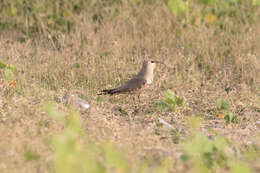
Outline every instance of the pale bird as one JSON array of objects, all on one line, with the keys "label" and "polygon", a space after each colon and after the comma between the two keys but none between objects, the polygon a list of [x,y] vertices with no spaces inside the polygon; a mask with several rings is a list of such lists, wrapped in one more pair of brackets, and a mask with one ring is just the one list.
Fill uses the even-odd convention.
[{"label": "pale bird", "polygon": [[111,95],[115,94],[124,93],[134,92],[139,90],[148,84],[152,84],[154,75],[154,70],[156,66],[156,63],[161,63],[161,62],[150,59],[144,59],[142,67],[139,73],[134,77],[121,86],[113,89],[109,89],[101,90],[103,91],[99,94],[97,95],[104,95],[108,94]]}]

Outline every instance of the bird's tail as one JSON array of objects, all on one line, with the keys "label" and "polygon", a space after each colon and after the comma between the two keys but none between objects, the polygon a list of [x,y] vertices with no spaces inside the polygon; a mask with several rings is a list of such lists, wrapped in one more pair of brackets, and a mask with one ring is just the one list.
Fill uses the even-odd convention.
[{"label": "bird's tail", "polygon": [[106,94],[112,95],[118,93],[118,92],[117,88],[113,89],[110,89],[102,90],[101,93],[97,94],[100,95],[108,95]]}]

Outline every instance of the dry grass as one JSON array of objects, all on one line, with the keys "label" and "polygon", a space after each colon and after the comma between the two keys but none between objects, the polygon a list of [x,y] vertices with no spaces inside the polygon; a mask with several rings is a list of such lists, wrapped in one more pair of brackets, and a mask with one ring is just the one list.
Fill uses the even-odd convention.
[{"label": "dry grass", "polygon": [[[228,30],[219,30],[216,24],[207,24],[193,25],[172,16],[165,5],[142,5],[135,7],[124,5],[117,7],[105,7],[102,12],[103,16],[101,23],[93,21],[91,14],[95,14],[95,9],[90,9],[88,13],[79,15],[74,19],[76,24],[75,31],[69,34],[58,33],[54,39],[33,39],[25,37],[25,42],[18,41],[21,35],[8,32],[0,36],[0,48],[1,62],[14,65],[17,69],[14,78],[17,82],[17,86],[11,86],[4,69],[0,71],[0,172],[47,172],[51,170],[52,152],[48,144],[49,137],[62,129],[62,125],[48,117],[42,110],[43,105],[49,100],[67,93],[77,93],[91,104],[91,109],[87,112],[82,114],[87,135],[95,142],[112,141],[118,145],[128,149],[133,162],[138,158],[147,155],[153,158],[154,163],[164,157],[169,157],[174,160],[174,170],[182,172],[189,170],[183,164],[179,157],[181,153],[180,146],[184,138],[190,134],[190,128],[188,124],[189,117],[196,116],[205,119],[201,131],[211,137],[213,130],[229,139],[235,144],[242,148],[251,143],[259,145],[260,115],[260,39],[259,20],[251,24],[247,24],[227,22]],[[143,93],[140,104],[136,108],[131,96],[122,95],[113,97],[105,96],[96,96],[99,90],[116,86],[122,83],[135,74],[139,70],[144,54],[167,64],[167,69],[159,65],[155,72],[155,79],[153,85]],[[155,103],[165,101],[164,93],[171,88],[176,94],[185,98],[187,103],[185,107],[175,112],[158,109]],[[230,111],[238,115],[239,123],[226,125],[225,120],[216,116],[215,112],[217,98],[225,98],[230,103]],[[175,127],[181,129],[185,132],[178,135],[179,140],[174,143],[170,134],[158,125],[158,116],[169,122]],[[39,159],[31,161],[26,159],[25,153],[29,150],[39,154]],[[62,103],[56,103],[61,110],[68,114],[69,108]],[[252,167],[259,171],[259,157],[257,161],[251,163]],[[128,115],[120,113],[119,108],[127,111]],[[116,10],[120,12],[115,16]]]}]

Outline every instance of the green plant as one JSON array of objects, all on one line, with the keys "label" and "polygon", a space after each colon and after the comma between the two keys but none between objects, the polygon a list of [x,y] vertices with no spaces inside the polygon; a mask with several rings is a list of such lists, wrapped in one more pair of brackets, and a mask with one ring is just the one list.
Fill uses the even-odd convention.
[{"label": "green plant", "polygon": [[237,161],[235,163],[234,161],[231,165],[231,167],[230,172],[233,173],[252,173],[252,170],[246,163]]},{"label": "green plant", "polygon": [[26,148],[25,147],[25,151],[24,156],[27,161],[31,161],[38,160],[40,159],[40,155],[34,151],[30,150],[32,149]]},{"label": "green plant", "polygon": [[13,65],[9,65],[4,63],[0,61],[0,69],[9,69],[13,72],[17,71],[16,70],[16,67]]},{"label": "green plant", "polygon": [[166,93],[165,94],[166,98],[166,102],[170,105],[173,110],[175,110],[179,107],[184,106],[185,102],[185,99],[176,95],[175,94],[173,91],[168,89]]},{"label": "green plant", "polygon": [[176,15],[179,15],[184,13],[187,12],[189,6],[188,5],[188,1],[184,2],[183,0],[168,0],[167,3],[167,5],[171,12]]},{"label": "green plant", "polygon": [[224,118],[226,120],[226,124],[232,123],[236,123],[237,121],[237,115],[229,111],[229,107],[230,107],[228,102],[225,100],[221,98],[220,97],[217,101],[216,115],[221,118]]},{"label": "green plant", "polygon": [[246,163],[242,162],[242,164],[238,164],[239,160],[235,158],[235,153],[233,150],[229,141],[223,137],[218,135],[212,140],[200,133],[198,133],[187,141],[183,146],[183,154],[180,158],[185,162],[191,163],[192,168],[193,172],[198,172],[202,173],[215,172],[229,170],[232,172],[237,172],[246,171],[247,173],[251,172],[250,169]]},{"label": "green plant", "polygon": [[233,123],[237,123],[237,119],[238,121],[237,116],[237,115],[233,113],[229,112],[230,113],[226,114],[224,118],[226,122],[226,124]]},{"label": "green plant", "polygon": [[229,105],[227,101],[221,98],[220,98],[218,99],[217,100],[217,109],[219,110],[228,111],[229,109]]},{"label": "green plant", "polygon": [[260,5],[260,0],[252,0],[253,5],[258,6]]},{"label": "green plant", "polygon": [[175,111],[176,109],[185,105],[185,99],[176,95],[175,94],[172,90],[168,89],[165,93],[166,103],[161,101],[162,102],[156,102],[155,104],[155,108],[160,111],[168,110],[169,111]]}]

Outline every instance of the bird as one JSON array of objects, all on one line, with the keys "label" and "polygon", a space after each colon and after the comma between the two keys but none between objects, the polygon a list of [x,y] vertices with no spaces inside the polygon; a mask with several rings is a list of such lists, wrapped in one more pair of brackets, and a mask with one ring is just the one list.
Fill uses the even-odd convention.
[{"label": "bird", "polygon": [[[154,70],[156,66],[156,63],[160,63],[163,64],[162,62],[156,61],[152,59],[147,58],[143,60],[143,62],[142,67],[139,73],[134,77],[123,84],[123,85],[113,89],[107,89],[100,91],[102,92],[97,95],[111,95],[123,93],[130,93],[138,91],[147,85],[152,84],[154,75]],[[140,95],[141,94],[139,94],[138,99]]]}]

